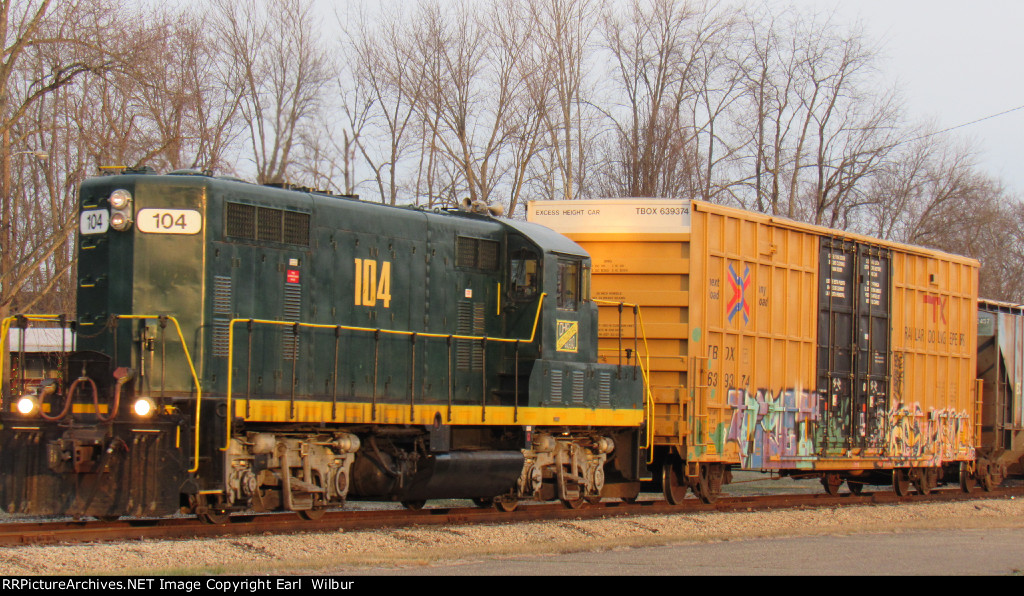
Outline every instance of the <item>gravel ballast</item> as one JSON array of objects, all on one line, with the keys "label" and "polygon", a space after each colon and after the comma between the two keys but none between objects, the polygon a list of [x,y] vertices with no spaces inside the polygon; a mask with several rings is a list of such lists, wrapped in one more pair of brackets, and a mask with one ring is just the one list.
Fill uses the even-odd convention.
[{"label": "gravel ballast", "polygon": [[418,527],[400,529],[164,541],[7,547],[0,549],[0,575],[190,574],[326,574],[340,568],[349,573],[383,567],[415,567],[434,563],[538,554],[588,551],[684,543],[775,537],[911,531],[934,529],[1024,528],[1024,498],[964,502],[858,506],[805,510],[732,513],[701,513],[491,525],[465,525]]}]

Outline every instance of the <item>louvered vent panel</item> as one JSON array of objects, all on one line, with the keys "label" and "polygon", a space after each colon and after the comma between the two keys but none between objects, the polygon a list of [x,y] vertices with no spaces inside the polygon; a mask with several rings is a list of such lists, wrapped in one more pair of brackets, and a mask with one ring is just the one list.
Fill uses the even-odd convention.
[{"label": "louvered vent panel", "polygon": [[553,369],[551,370],[550,393],[551,404],[562,404],[562,396],[563,374],[561,370]]},{"label": "louvered vent panel", "polygon": [[611,390],[611,374],[606,372],[604,373],[600,373],[598,377],[598,387],[599,407],[604,408],[611,408],[611,402],[610,394]]},{"label": "louvered vent panel", "polygon": [[[483,336],[485,319],[485,312],[483,303],[477,304],[465,301],[458,303],[458,319],[457,334],[478,337]],[[483,364],[483,351],[479,340],[462,339],[464,340],[456,340],[456,362],[459,370],[481,371]]]},{"label": "louvered vent panel", "polygon": [[218,357],[227,357],[229,350],[229,325],[232,314],[232,281],[230,277],[222,276],[215,276],[213,282],[213,356]]},{"label": "louvered vent panel", "polygon": [[584,400],[585,374],[583,371],[572,371],[572,405],[580,407],[583,406]]},{"label": "louvered vent panel", "polygon": [[[299,322],[301,314],[301,284],[285,283],[285,289],[283,315],[282,321]],[[284,333],[284,337],[282,349],[283,358],[287,360],[293,360],[297,358],[298,353],[299,339],[291,327],[286,327]]]},{"label": "louvered vent panel", "polygon": [[[473,335],[477,337],[482,337],[485,332],[485,311],[483,303],[475,303],[473,306]],[[473,371],[481,371],[483,368],[483,348],[479,340],[473,340]]]},{"label": "louvered vent panel", "polygon": [[[470,335],[472,328],[472,304],[468,302],[459,302],[457,310],[458,320],[456,333],[459,335]],[[472,357],[472,351],[471,342],[467,340],[456,340],[456,361],[458,370],[469,370],[471,365]]]}]

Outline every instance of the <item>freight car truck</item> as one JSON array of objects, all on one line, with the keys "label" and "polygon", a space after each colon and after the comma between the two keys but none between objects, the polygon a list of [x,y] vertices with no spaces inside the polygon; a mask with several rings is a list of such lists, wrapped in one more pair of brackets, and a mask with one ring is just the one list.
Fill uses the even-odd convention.
[{"label": "freight car truck", "polygon": [[649,422],[653,445],[648,461],[668,500],[678,502],[690,488],[706,502],[714,500],[734,469],[771,471],[782,475],[819,477],[828,492],[837,493],[844,480],[855,494],[866,484],[892,483],[897,493],[928,492],[946,480],[972,484],[981,395],[976,382],[978,263],[970,259],[698,201],[653,199],[611,199],[532,202],[528,207],[528,219],[564,233],[592,254],[594,298],[603,301],[599,316],[602,354],[616,359],[619,339],[606,338],[624,317],[631,324],[631,305],[637,305],[638,358],[648,363],[654,404]]}]

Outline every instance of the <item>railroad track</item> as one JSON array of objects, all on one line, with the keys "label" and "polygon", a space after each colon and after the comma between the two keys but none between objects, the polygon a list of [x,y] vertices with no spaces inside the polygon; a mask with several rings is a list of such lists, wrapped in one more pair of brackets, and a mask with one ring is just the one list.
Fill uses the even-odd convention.
[{"label": "railroad track", "polygon": [[967,495],[957,488],[935,490],[932,494],[899,497],[892,491],[865,492],[859,496],[848,493],[835,496],[824,494],[799,494],[723,497],[713,504],[705,504],[694,498],[686,499],[681,505],[673,506],[662,500],[642,501],[632,503],[610,500],[576,509],[568,509],[559,504],[524,505],[512,512],[500,512],[491,508],[427,508],[420,510],[348,510],[328,511],[318,521],[303,520],[293,513],[233,515],[227,524],[211,525],[194,518],[126,519],[115,521],[84,520],[42,521],[23,522],[14,520],[0,524],[0,547],[37,544],[104,542],[163,539],[189,539],[232,535],[279,534],[395,528],[415,526],[467,524],[484,524],[647,515],[662,515],[715,511],[728,512],[791,508],[813,508],[879,504],[956,501],[1024,496],[1024,487],[1009,487],[987,492],[977,491]]}]

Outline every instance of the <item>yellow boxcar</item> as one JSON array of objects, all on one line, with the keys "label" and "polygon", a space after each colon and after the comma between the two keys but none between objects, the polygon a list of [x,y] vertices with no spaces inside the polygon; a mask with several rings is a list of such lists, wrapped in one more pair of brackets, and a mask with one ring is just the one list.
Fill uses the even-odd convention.
[{"label": "yellow boxcar", "polygon": [[601,355],[608,361],[633,356],[634,349],[649,370],[651,459],[669,499],[675,501],[689,487],[706,500],[713,499],[734,468],[820,476],[828,492],[836,492],[844,479],[855,493],[866,483],[893,482],[897,492],[928,491],[939,483],[972,472],[979,395],[976,380],[976,317],[978,264],[975,260],[698,201],[658,199],[605,199],[530,203],[527,218],[565,234],[591,252],[594,298],[601,300],[600,331],[610,337],[621,322],[633,326],[634,311],[617,303],[638,304],[636,345],[602,338]]}]

